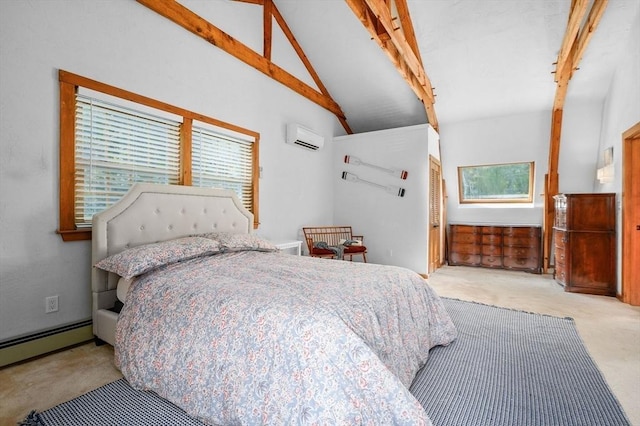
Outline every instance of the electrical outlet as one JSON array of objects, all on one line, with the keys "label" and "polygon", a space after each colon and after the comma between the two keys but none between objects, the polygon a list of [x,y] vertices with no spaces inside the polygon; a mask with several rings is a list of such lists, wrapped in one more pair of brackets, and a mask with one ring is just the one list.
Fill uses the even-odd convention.
[{"label": "electrical outlet", "polygon": [[59,300],[59,296],[55,294],[55,296],[46,297],[45,300],[45,313],[50,313],[57,312],[59,308],[58,304]]}]

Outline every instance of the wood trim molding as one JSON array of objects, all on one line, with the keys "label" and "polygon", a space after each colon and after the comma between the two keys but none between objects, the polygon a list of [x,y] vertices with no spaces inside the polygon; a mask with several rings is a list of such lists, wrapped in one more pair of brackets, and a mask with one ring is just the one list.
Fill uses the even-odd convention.
[{"label": "wood trim molding", "polygon": [[622,138],[622,171],[623,175],[622,182],[622,234],[621,291],[620,299],[625,303],[635,306],[640,306],[640,282],[637,277],[640,270],[637,260],[640,255],[640,231],[635,227],[640,226],[640,183],[638,167],[640,163],[640,121],[623,133]]},{"label": "wood trim molding", "polygon": [[192,165],[192,141],[193,121],[191,118],[185,117],[181,123],[180,136],[180,179],[179,181],[180,185],[192,186],[192,167],[186,167],[187,164]]},{"label": "wood trim molding", "polygon": [[77,88],[81,87],[106,94],[177,115],[182,117],[180,140],[180,185],[192,185],[192,169],[184,164],[191,164],[191,149],[193,120],[210,124],[214,126],[247,136],[253,140],[252,146],[253,162],[253,178],[252,182],[254,194],[253,210],[254,220],[254,228],[258,228],[259,208],[258,200],[259,164],[259,144],[260,134],[254,131],[181,108],[147,97],[62,70],[58,70],[58,75],[60,86],[60,147],[59,170],[60,175],[59,188],[59,227],[56,231],[65,242],[72,241],[89,240],[93,237],[91,228],[77,229],[75,223],[74,201],[75,193],[75,108]]},{"label": "wood trim molding", "polygon": [[73,209],[74,204],[73,199],[75,192],[74,186],[75,176],[75,107],[76,85],[75,85],[60,78],[60,120],[59,139],[60,143],[59,164],[59,195],[60,199],[59,204],[59,232],[65,242],[72,235],[79,236],[74,234],[62,233],[61,231],[75,230],[74,212]]}]

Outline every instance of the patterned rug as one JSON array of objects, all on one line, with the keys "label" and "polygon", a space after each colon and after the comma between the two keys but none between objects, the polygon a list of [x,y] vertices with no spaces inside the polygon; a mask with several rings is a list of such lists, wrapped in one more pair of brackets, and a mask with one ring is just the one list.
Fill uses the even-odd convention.
[{"label": "patterned rug", "polygon": [[[535,314],[450,299],[443,300],[460,333],[458,339],[449,346],[433,348],[427,364],[417,375],[410,390],[423,405],[436,426],[558,425],[569,426],[621,426],[630,424],[618,402],[583,345],[572,319]],[[200,422],[165,400],[150,392],[135,391],[122,379],[40,413],[33,412],[20,424],[32,426],[73,426],[132,425],[203,426]]]}]

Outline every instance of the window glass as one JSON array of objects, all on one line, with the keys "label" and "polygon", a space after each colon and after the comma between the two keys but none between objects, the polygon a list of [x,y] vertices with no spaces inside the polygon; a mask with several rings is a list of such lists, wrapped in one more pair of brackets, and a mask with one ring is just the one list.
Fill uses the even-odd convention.
[{"label": "window glass", "polygon": [[459,198],[461,203],[531,203],[533,199],[533,190],[534,162],[521,162],[519,163],[512,163],[458,167]]},{"label": "window glass", "polygon": [[192,153],[192,181],[194,186],[223,188],[235,191],[245,207],[250,210],[253,202],[253,189],[252,172],[253,168],[252,155],[252,142],[235,138],[201,127],[194,125],[193,130]]},{"label": "window glass", "polygon": [[104,102],[77,94],[76,101],[75,164],[75,222],[78,227],[91,226],[92,216],[110,206],[120,199],[134,183],[141,182],[167,184],[179,184],[179,166],[180,134],[179,123]]}]

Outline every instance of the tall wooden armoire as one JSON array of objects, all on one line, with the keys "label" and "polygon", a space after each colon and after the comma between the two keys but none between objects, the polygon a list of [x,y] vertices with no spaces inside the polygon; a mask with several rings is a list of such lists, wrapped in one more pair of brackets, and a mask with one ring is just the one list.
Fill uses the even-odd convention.
[{"label": "tall wooden armoire", "polygon": [[614,193],[597,193],[593,194],[560,194],[555,196],[555,219],[554,228],[555,280],[565,287],[564,291],[602,295],[615,296],[617,288],[616,283],[616,205]]}]

